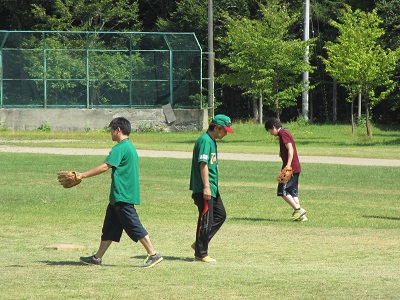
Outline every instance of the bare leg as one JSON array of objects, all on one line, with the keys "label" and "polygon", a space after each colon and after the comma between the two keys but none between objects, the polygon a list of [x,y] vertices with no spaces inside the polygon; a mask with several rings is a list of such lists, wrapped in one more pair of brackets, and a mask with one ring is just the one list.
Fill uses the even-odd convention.
[{"label": "bare leg", "polygon": [[297,208],[298,208],[302,207],[300,205],[299,198],[297,197],[293,197],[293,199],[297,206]]},{"label": "bare leg", "polygon": [[285,195],[287,196],[282,196],[282,197],[293,209],[297,209],[300,208],[299,200],[298,197],[293,197],[290,195]]},{"label": "bare leg", "polygon": [[144,247],[146,251],[149,255],[154,255],[156,252],[149,237],[149,235],[146,235],[146,236],[139,240]]},{"label": "bare leg", "polygon": [[95,253],[95,258],[102,258],[102,257],[109,247],[111,245],[112,241],[108,240],[106,241],[101,241],[99,248],[96,254]]}]

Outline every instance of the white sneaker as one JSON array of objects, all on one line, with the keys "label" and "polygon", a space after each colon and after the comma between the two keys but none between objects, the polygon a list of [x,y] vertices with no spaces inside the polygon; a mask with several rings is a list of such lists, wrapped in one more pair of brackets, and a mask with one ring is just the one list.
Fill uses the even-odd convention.
[{"label": "white sneaker", "polygon": [[306,212],[306,210],[302,208],[295,210],[292,214],[292,218],[293,220],[297,220],[301,218]]},{"label": "white sneaker", "polygon": [[306,215],[301,216],[300,218],[293,220],[296,222],[303,222],[308,221],[308,219]]}]

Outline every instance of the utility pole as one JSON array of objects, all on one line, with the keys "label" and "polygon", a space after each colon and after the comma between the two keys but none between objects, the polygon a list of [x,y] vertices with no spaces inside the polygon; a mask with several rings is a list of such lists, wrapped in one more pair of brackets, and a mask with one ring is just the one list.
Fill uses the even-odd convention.
[{"label": "utility pole", "polygon": [[214,62],[215,54],[214,56],[213,35],[213,0],[208,0],[208,107],[208,111],[209,117],[214,117]]},{"label": "utility pole", "polygon": [[[309,72],[307,71],[303,73],[303,79],[305,90],[302,94],[302,113],[303,117],[307,122],[309,118]],[[304,41],[308,41],[309,39],[309,20],[310,2],[309,0],[305,0],[304,11]],[[309,46],[306,46],[306,48],[304,60],[308,65],[309,62]]]}]

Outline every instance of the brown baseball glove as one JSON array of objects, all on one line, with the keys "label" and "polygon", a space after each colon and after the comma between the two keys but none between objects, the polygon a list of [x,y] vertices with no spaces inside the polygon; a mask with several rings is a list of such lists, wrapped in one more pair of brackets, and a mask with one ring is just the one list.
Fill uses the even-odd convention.
[{"label": "brown baseball glove", "polygon": [[285,184],[286,183],[290,180],[293,174],[292,168],[290,167],[285,167],[280,173],[277,178],[278,182],[281,183]]},{"label": "brown baseball glove", "polygon": [[75,186],[81,183],[82,180],[79,173],[74,171],[60,171],[56,174],[58,175],[58,180],[63,187],[66,188],[70,188]]}]

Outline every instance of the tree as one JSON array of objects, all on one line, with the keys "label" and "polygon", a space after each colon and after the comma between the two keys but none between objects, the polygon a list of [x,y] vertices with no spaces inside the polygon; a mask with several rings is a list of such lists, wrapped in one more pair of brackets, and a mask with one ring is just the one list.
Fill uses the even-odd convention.
[{"label": "tree", "polygon": [[138,16],[138,4],[136,0],[121,0],[117,1],[107,0],[97,0],[93,1],[85,0],[68,0],[64,1],[58,0],[37,4],[32,4],[32,13],[37,22],[35,29],[44,30],[56,30],[60,31],[64,30],[75,31],[110,31],[114,30],[125,31],[138,31],[141,27]]},{"label": "tree", "polygon": [[312,40],[305,42],[299,39],[292,38],[289,32],[290,26],[297,21],[299,16],[289,15],[287,5],[278,0],[271,0],[265,6],[260,4],[261,19],[240,18],[236,20],[226,15],[227,29],[226,37],[219,39],[228,50],[227,56],[218,60],[228,67],[229,71],[218,76],[218,81],[231,86],[241,86],[247,94],[257,97],[261,94],[265,104],[274,110],[279,119],[281,108],[297,105],[296,98],[304,91],[304,85],[301,81],[301,76],[304,71],[313,69],[303,60],[306,47]]},{"label": "tree", "polygon": [[[339,30],[339,35],[334,42],[327,42],[324,48],[327,50],[328,58],[322,58],[326,66],[326,70],[333,78],[337,79],[340,84],[345,87],[348,93],[348,99],[351,103],[355,95],[360,91],[363,96],[365,111],[367,135],[372,139],[372,133],[369,122],[370,116],[370,109],[385,97],[393,88],[393,82],[392,77],[398,56],[397,52],[389,50],[384,50],[378,43],[379,38],[384,34],[384,30],[378,26],[383,22],[378,16],[375,9],[369,14],[358,9],[353,12],[349,6],[345,6],[340,17],[338,22],[333,20],[329,23]],[[382,90],[377,90],[379,86]]]},{"label": "tree", "polygon": [[[86,62],[79,54],[79,49],[86,49],[87,45],[90,49],[99,50],[115,50],[114,52],[100,51],[90,53],[90,63],[88,69],[91,77],[96,80],[90,81],[91,97],[91,104],[108,104],[110,100],[104,94],[109,93],[110,90],[119,91],[127,88],[126,80],[129,79],[129,74],[137,69],[137,65],[141,64],[141,59],[136,55],[131,56],[133,67],[130,63],[130,59],[127,50],[129,50],[129,38],[122,35],[107,35],[101,31],[138,31],[141,27],[138,17],[138,2],[134,0],[122,0],[118,1],[106,0],[89,1],[85,0],[69,0],[65,1],[57,0],[49,2],[38,2],[32,5],[32,14],[36,20],[35,29],[53,31],[54,34],[47,33],[46,40],[47,48],[53,50],[46,53],[46,57],[48,64],[47,70],[43,70],[43,58],[40,54],[27,52],[25,59],[27,63],[26,71],[36,78],[45,72],[47,78],[60,79],[64,80],[51,82],[52,88],[63,93],[71,87],[75,87],[80,84],[86,84],[85,80],[77,81],[75,79],[85,79],[87,75]],[[26,40],[24,45],[31,48],[35,45],[43,45],[44,38]],[[84,36],[86,31],[92,31],[89,37]],[[65,34],[76,30],[75,34]],[[58,50],[67,48],[69,51]],[[74,99],[71,95],[70,99]]]},{"label": "tree", "polygon": [[[174,11],[171,11],[167,17],[157,18],[157,27],[159,31],[175,32],[174,31],[194,32],[203,50],[208,52],[208,43],[209,39],[208,32],[208,0],[181,0],[176,2],[176,7]],[[231,16],[248,16],[254,1],[244,0],[213,0],[213,6],[214,18],[213,35],[216,37],[224,35],[226,30],[223,16],[227,14]],[[213,87],[215,98],[220,97],[221,102],[217,99],[214,103],[215,109],[221,105],[227,107],[239,106],[241,105],[231,105],[232,97],[226,97],[231,91],[229,88],[220,86],[216,81]],[[203,74],[208,78],[203,81],[203,95],[210,92],[207,87],[210,83],[207,75],[209,53],[203,56]],[[225,56],[225,48],[219,44],[218,40],[214,39],[214,51],[215,55],[220,57]],[[216,60],[214,66],[215,74],[221,73],[222,66]],[[243,102],[242,98],[237,102]],[[239,113],[244,113],[241,109]],[[224,95],[222,100],[222,94]]]},{"label": "tree", "polygon": [[[385,29],[385,33],[380,40],[387,48],[394,49],[400,48],[400,14],[398,13],[400,10],[400,0],[382,0],[377,2],[376,6],[378,14],[383,19],[383,26]],[[400,99],[398,95],[400,95],[400,61],[398,61],[395,73],[396,75],[393,79],[396,83],[395,89],[389,94],[385,100],[378,104],[373,114],[378,118],[379,121],[383,121],[387,123],[400,124]]]},{"label": "tree", "polygon": [[30,30],[35,23],[31,16],[30,12],[31,2],[33,1],[23,0],[13,1],[0,1],[0,28],[3,30]]},{"label": "tree", "polygon": [[[176,9],[169,13],[168,17],[160,17],[156,20],[158,30],[163,31],[177,31],[194,32],[203,48],[206,49],[207,45],[207,31],[208,21],[207,8],[208,10],[207,0],[181,0],[176,2]],[[214,0],[214,26],[215,36],[222,35],[225,29],[222,16],[226,14],[233,16],[250,16],[248,0]]]}]

